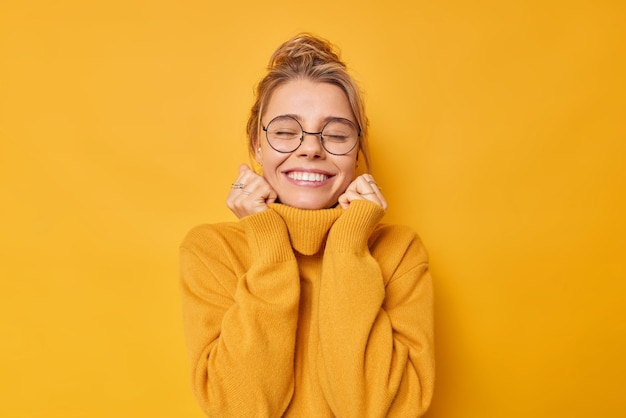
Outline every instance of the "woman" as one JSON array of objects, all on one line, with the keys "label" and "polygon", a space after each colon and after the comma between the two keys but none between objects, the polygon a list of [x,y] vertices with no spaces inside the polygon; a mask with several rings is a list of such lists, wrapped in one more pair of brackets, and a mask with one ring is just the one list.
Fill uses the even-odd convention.
[{"label": "woman", "polygon": [[248,123],[250,153],[262,168],[262,175],[242,164],[226,201],[240,221],[195,227],[181,245],[181,266],[184,319],[195,393],[206,415],[220,417],[409,417],[422,415],[431,401],[434,377],[432,286],[426,252],[415,233],[404,227],[379,224],[387,205],[380,188],[368,173],[354,178],[359,152],[367,164],[367,120],[359,89],[332,45],[323,39],[304,33],[282,44],[271,58],[267,75],[260,83]]}]

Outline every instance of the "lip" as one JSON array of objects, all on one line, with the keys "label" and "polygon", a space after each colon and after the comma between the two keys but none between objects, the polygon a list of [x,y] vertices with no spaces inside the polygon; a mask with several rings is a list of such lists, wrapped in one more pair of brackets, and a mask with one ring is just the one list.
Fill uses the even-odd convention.
[{"label": "lip", "polygon": [[[323,170],[307,168],[292,168],[294,169],[283,170],[282,173],[286,180],[291,183],[299,186],[312,187],[320,187],[325,185],[329,183],[336,175]],[[303,173],[306,175],[321,175],[326,177],[325,179],[320,181],[312,180],[297,179],[289,176],[292,173]]]}]

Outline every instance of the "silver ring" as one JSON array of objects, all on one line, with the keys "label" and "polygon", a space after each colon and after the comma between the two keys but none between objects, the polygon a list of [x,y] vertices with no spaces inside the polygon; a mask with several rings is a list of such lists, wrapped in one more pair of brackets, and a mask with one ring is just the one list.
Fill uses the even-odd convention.
[{"label": "silver ring", "polygon": [[372,180],[368,180],[370,181],[366,181],[371,185],[375,185],[378,189],[382,191],[383,189],[382,187],[377,184],[377,183]]},{"label": "silver ring", "polygon": [[245,188],[246,185],[242,183],[236,182],[237,183],[233,183],[231,187],[233,189],[241,189]]}]

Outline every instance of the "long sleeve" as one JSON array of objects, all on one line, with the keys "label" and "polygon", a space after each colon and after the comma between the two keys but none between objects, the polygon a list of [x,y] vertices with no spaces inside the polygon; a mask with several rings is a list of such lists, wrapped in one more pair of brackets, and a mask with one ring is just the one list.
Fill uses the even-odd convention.
[{"label": "long sleeve", "polygon": [[198,227],[190,232],[180,247],[183,317],[188,348],[192,366],[192,382],[195,394],[207,416],[226,417],[280,417],[287,407],[294,390],[293,363],[300,287],[297,262],[290,244],[286,225],[280,216],[271,209],[249,216],[240,221],[243,231],[227,224]]},{"label": "long sleeve", "polygon": [[[319,302],[319,355],[318,374],[324,395],[336,417],[417,417],[422,415],[430,404],[434,382],[433,323],[432,310],[432,282],[428,269],[427,255],[415,233],[406,228],[394,227],[384,233],[374,229],[384,213],[381,208],[369,202],[353,201],[350,206],[331,228],[324,254]],[[384,242],[376,242],[384,235]]]}]

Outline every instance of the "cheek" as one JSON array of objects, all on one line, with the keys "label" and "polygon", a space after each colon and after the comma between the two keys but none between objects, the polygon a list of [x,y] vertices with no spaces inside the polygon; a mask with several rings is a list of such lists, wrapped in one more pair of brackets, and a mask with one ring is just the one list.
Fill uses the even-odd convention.
[{"label": "cheek", "polygon": [[355,157],[344,160],[346,161],[341,161],[341,165],[337,165],[339,166],[341,171],[348,182],[348,184],[355,178],[356,170],[356,166],[357,162]]},{"label": "cheek", "polygon": [[283,154],[279,154],[266,150],[264,151],[262,162],[262,169],[263,177],[270,183],[280,175],[280,167],[288,156],[284,156]]},{"label": "cheek", "polygon": [[341,167],[342,177],[341,185],[339,186],[339,190],[342,194],[345,191],[355,178],[355,169],[353,163],[355,162],[351,162]]}]

